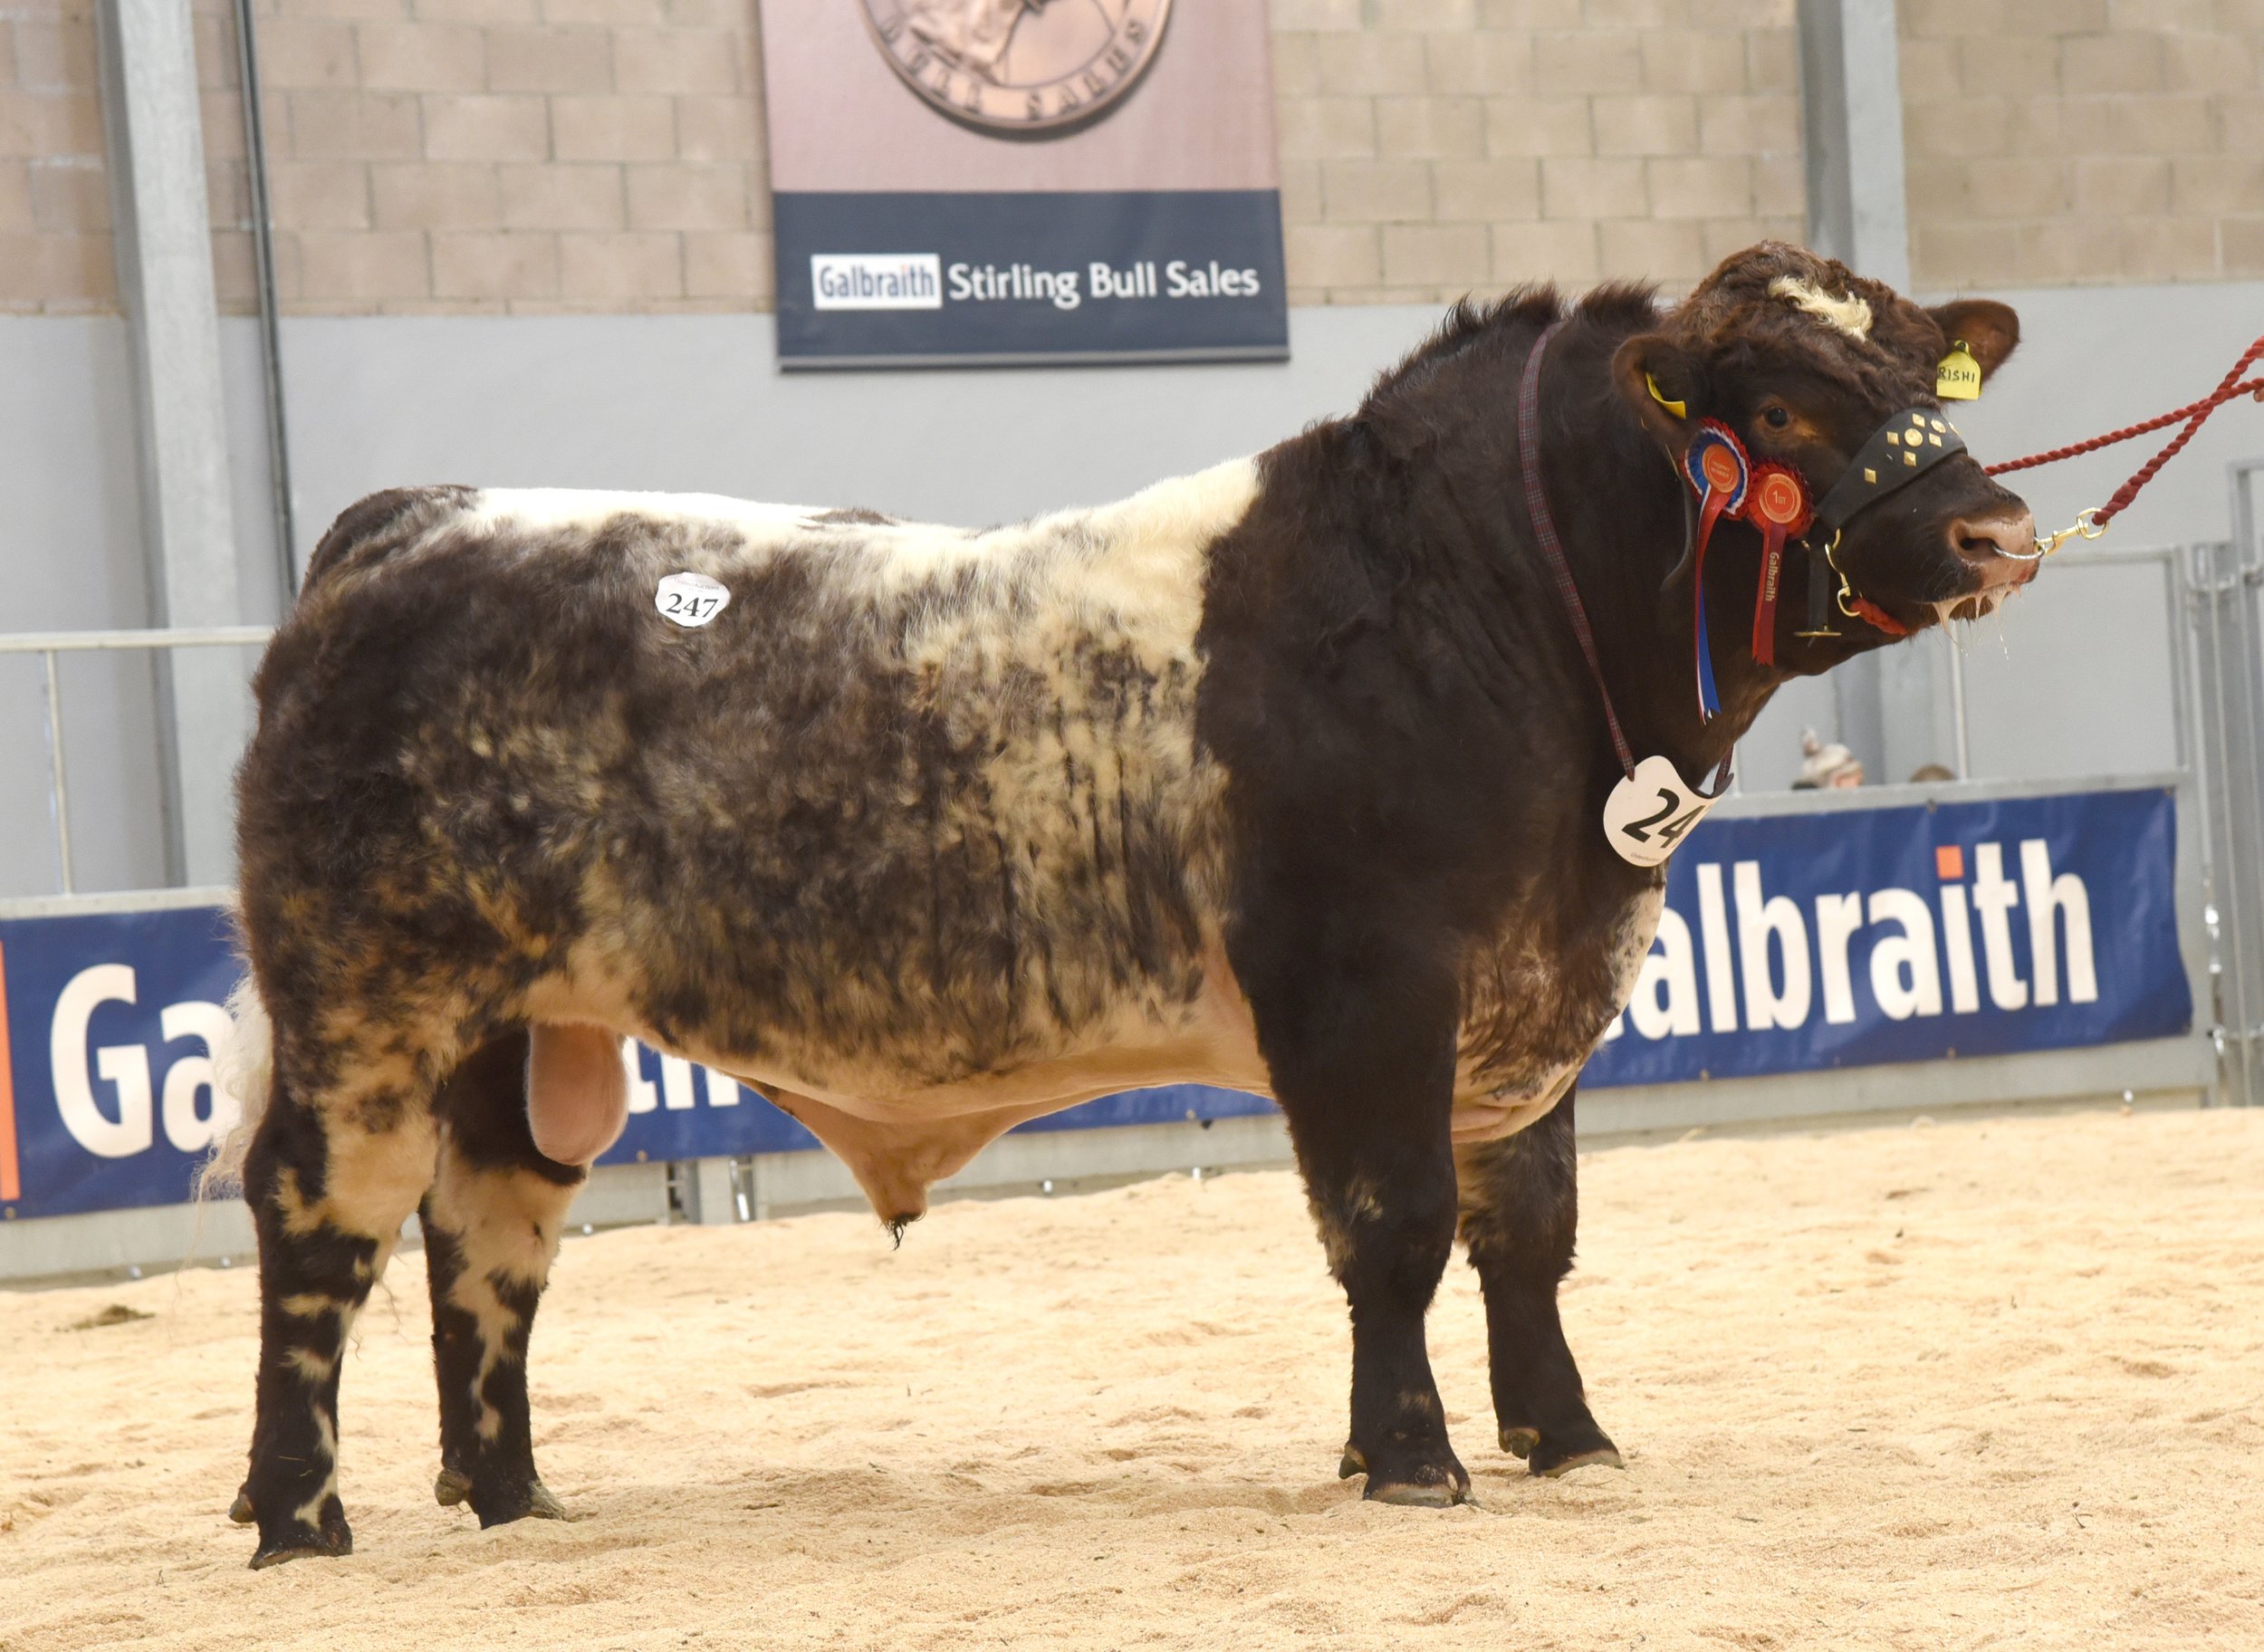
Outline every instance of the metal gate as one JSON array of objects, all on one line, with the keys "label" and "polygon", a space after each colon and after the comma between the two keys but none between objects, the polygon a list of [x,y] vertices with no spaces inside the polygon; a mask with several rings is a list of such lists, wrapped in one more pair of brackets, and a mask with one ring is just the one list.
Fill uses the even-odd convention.
[{"label": "metal gate", "polygon": [[2211,1031],[2219,1060],[2218,1098],[2231,1105],[2264,1105],[2264,618],[2259,608],[2264,565],[2264,458],[2230,466],[2231,539],[2187,547],[2186,602],[2191,629],[2192,759],[2202,815],[2202,873],[2211,952]]}]

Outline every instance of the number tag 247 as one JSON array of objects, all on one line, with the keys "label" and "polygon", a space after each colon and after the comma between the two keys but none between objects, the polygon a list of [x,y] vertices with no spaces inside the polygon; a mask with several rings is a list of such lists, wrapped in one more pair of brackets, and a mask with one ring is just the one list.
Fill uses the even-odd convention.
[{"label": "number tag 247", "polygon": [[731,591],[719,581],[697,572],[681,571],[669,574],[658,582],[654,601],[657,613],[686,629],[702,628],[717,617],[731,601]]},{"label": "number tag 247", "polygon": [[1604,833],[1616,852],[1633,864],[1647,867],[1662,864],[1720,798],[1721,792],[1710,797],[1685,784],[1669,759],[1655,754],[1640,761],[1632,775],[1622,778],[1608,796],[1603,812]]}]

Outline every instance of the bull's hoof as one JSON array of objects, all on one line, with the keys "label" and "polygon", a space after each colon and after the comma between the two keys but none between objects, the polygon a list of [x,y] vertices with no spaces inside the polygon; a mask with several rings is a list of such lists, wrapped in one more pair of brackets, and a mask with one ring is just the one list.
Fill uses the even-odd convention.
[{"label": "bull's hoof", "polygon": [[341,1505],[333,1498],[325,1509],[319,1527],[294,1521],[281,1522],[272,1531],[263,1524],[259,1542],[250,1564],[253,1570],[264,1570],[293,1561],[314,1558],[339,1558],[352,1553],[352,1537]]},{"label": "bull's hoof", "polygon": [[1500,1429],[1500,1444],[1506,1453],[1528,1462],[1531,1474],[1554,1478],[1592,1464],[1624,1469],[1625,1463],[1613,1443],[1590,1418],[1584,1416],[1578,1422],[1568,1426],[1546,1430],[1535,1426],[1503,1425]]},{"label": "bull's hoof", "polygon": [[1383,1471],[1371,1468],[1367,1455],[1356,1446],[1347,1445],[1338,1467],[1339,1479],[1367,1474],[1363,1499],[1403,1506],[1447,1508],[1470,1500],[1470,1484],[1467,1474],[1450,1451],[1445,1451],[1443,1462],[1411,1461]]},{"label": "bull's hoof", "polygon": [[249,1564],[252,1570],[264,1570],[298,1560],[343,1557],[351,1553],[350,1539],[341,1545],[334,1545],[318,1536],[302,1540],[284,1542],[273,1546],[262,1543]]},{"label": "bull's hoof", "polygon": [[484,1529],[528,1518],[569,1520],[572,1518],[563,1504],[537,1479],[532,1478],[485,1494],[463,1470],[444,1466],[435,1482],[435,1500],[445,1508],[469,1503]]},{"label": "bull's hoof", "polygon": [[1448,1508],[1468,1501],[1470,1494],[1466,1481],[1457,1481],[1444,1484],[1399,1483],[1379,1484],[1372,1476],[1363,1494],[1365,1500],[1402,1506]]},{"label": "bull's hoof", "polygon": [[1537,1451],[1530,1461],[1530,1473],[1552,1478],[1560,1477],[1577,1469],[1591,1465],[1600,1465],[1624,1470],[1626,1465],[1621,1455],[1607,1439],[1589,1448],[1558,1455],[1544,1449]]},{"label": "bull's hoof", "polygon": [[483,1530],[528,1518],[566,1521],[571,1517],[557,1498],[538,1479],[529,1481],[499,1494],[486,1497],[475,1491],[471,1501]]},{"label": "bull's hoof", "polygon": [[255,1522],[256,1516],[247,1487],[239,1491],[228,1512],[229,1520],[239,1525],[248,1525]]},{"label": "bull's hoof", "polygon": [[572,1518],[563,1504],[538,1480],[531,1486],[523,1517],[538,1518],[568,1521]]}]

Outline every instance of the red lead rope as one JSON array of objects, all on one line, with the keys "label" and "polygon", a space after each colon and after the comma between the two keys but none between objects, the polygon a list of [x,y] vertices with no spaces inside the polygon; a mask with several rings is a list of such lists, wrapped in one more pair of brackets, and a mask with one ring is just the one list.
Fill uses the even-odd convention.
[{"label": "red lead rope", "polygon": [[2240,376],[2264,357],[2264,337],[2252,343],[2212,392],[2202,399],[2159,417],[2084,441],[1986,467],[1989,475],[1997,475],[2057,462],[2114,445],[2182,421],[2185,427],[2115,493],[2107,504],[2088,514],[2094,529],[2100,529],[2128,506],[2170,458],[2182,450],[2218,407],[2249,393],[2264,401],[2264,377],[2241,381]]}]

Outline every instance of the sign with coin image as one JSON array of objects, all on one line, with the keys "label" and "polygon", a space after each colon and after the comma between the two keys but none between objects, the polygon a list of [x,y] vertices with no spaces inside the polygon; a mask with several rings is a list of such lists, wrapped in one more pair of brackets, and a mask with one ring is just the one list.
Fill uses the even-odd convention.
[{"label": "sign with coin image", "polygon": [[1287,355],[1287,313],[1265,0],[761,0],[772,178],[780,362],[789,369],[1281,359]]},{"label": "sign with coin image", "polygon": [[1137,82],[1156,53],[1168,13],[1170,0],[1125,0],[1113,10],[1106,4],[1077,5],[1066,0],[861,0],[869,26],[904,82],[935,108],[981,130],[1009,133],[1055,132],[1106,114]]}]

